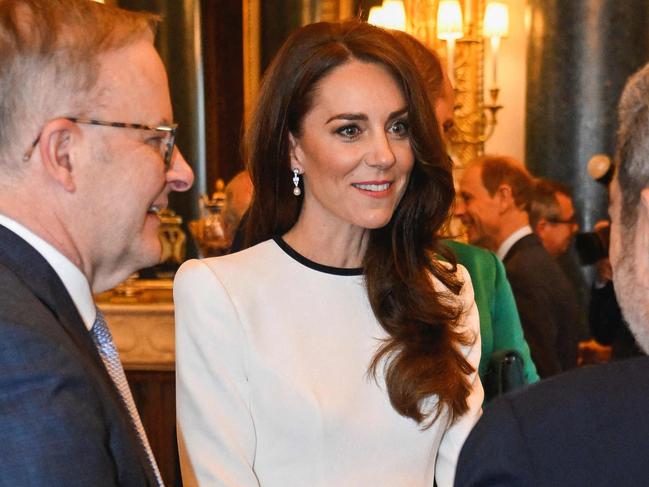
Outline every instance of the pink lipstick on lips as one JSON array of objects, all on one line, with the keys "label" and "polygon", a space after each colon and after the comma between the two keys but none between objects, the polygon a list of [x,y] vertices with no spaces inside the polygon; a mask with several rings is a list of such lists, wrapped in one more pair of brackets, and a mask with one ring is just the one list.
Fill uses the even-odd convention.
[{"label": "pink lipstick on lips", "polygon": [[352,183],[352,186],[360,191],[364,194],[371,197],[378,198],[387,196],[390,192],[393,185],[393,181],[387,181],[368,181],[364,182]]}]

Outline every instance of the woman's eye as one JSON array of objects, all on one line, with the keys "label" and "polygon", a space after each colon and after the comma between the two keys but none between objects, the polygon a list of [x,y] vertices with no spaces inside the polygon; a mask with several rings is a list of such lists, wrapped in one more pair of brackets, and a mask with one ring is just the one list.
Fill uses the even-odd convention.
[{"label": "woman's eye", "polygon": [[389,131],[390,133],[395,135],[401,138],[406,138],[409,134],[409,124],[407,120],[400,120],[395,122],[390,126]]},{"label": "woman's eye", "polygon": [[358,126],[354,125],[347,125],[336,129],[336,133],[350,139],[356,138],[361,135],[361,130]]}]

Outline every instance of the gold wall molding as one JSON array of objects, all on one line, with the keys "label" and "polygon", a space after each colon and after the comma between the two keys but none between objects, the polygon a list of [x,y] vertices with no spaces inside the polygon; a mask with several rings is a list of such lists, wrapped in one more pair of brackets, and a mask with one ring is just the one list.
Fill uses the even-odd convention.
[{"label": "gold wall molding", "polygon": [[243,66],[244,74],[243,78],[244,82],[244,127],[247,127],[253,106],[259,89],[260,79],[260,26],[260,0],[243,0]]},{"label": "gold wall molding", "polygon": [[[484,48],[485,42],[482,36],[485,0],[460,0],[464,14],[464,36],[456,41],[455,52],[455,115],[454,120],[455,128],[451,130],[449,151],[460,169],[470,160],[484,153],[484,139],[488,124],[488,113],[484,108]],[[437,38],[437,11],[440,0],[404,0],[407,19],[407,31],[437,53],[446,66],[447,60],[446,42]]]}]

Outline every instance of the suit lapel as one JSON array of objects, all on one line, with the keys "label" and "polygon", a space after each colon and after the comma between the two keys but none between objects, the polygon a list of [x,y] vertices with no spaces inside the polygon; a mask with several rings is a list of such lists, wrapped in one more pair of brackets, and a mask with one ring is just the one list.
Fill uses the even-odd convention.
[{"label": "suit lapel", "polygon": [[109,410],[115,411],[115,405],[126,428],[123,428],[139,458],[151,485],[156,485],[155,476],[151,468],[145,451],[140,442],[128,412],[101,359],[94,343],[70,295],[58,275],[43,256],[24,240],[4,226],[0,225],[0,263],[12,271],[52,313],[80,352],[79,357],[86,363],[88,370],[92,370],[101,386],[101,391],[109,396],[113,405]]},{"label": "suit lapel", "polygon": [[83,351],[95,356],[97,365],[101,363],[93,343],[81,318],[69,294],[59,277],[42,255],[21,238],[9,230],[0,225],[0,261],[8,268],[32,291],[34,295],[50,309],[75,344]]}]

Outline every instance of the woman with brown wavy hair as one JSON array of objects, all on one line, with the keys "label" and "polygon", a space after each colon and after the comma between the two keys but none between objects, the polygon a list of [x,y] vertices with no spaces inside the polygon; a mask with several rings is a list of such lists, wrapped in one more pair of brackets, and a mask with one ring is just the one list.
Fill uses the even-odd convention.
[{"label": "woman with brown wavy hair", "polygon": [[251,486],[433,486],[433,476],[440,487],[452,486],[456,457],[481,408],[482,388],[475,371],[480,357],[479,324],[467,271],[438,259],[437,231],[446,219],[454,194],[451,170],[426,91],[409,58],[389,33],[359,21],[310,24],[291,35],[265,75],[258,104],[246,140],[246,155],[255,190],[247,226],[248,249],[228,256],[185,263],[175,282],[179,435],[184,478],[202,485]]}]

